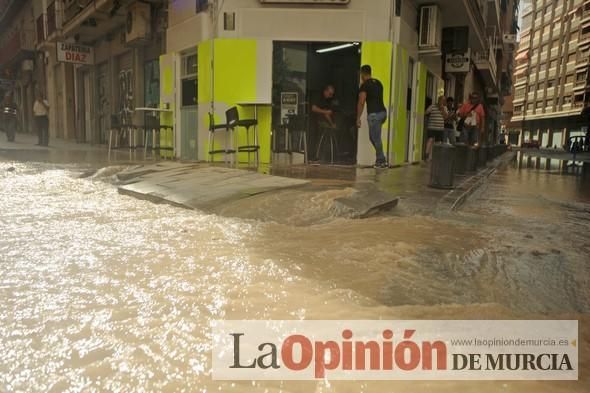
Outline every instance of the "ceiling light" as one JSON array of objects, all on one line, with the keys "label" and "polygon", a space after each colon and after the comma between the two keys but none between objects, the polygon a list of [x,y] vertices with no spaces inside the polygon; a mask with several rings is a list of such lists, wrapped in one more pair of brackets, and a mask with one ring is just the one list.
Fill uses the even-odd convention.
[{"label": "ceiling light", "polygon": [[316,53],[320,53],[318,54],[325,53],[340,50],[348,48],[355,46],[357,46],[360,44],[357,42],[353,42],[355,43],[351,43],[343,44],[339,45],[316,50]]}]

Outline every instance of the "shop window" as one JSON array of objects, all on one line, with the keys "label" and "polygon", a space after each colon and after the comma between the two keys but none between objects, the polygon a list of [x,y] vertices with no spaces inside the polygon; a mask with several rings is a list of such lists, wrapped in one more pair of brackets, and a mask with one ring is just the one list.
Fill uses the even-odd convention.
[{"label": "shop window", "polygon": [[197,74],[197,55],[195,54],[189,54],[191,55],[187,55],[183,56],[182,63],[183,64],[182,71],[182,78],[196,76]]},{"label": "shop window", "polygon": [[543,54],[547,51],[548,47],[548,44],[543,44],[541,47],[541,54]]},{"label": "shop window", "polygon": [[160,97],[160,77],[159,60],[155,59],[156,60],[147,61],[144,65],[144,102],[146,107],[157,107],[159,103]]},{"label": "shop window", "polygon": [[573,62],[576,60],[576,53],[570,53],[567,58],[567,61],[568,63]]},{"label": "shop window", "polygon": [[181,103],[182,107],[195,106],[197,105],[197,93],[198,89],[197,84],[197,72],[198,63],[196,54],[189,54],[182,57],[181,78],[181,89],[182,101]]}]

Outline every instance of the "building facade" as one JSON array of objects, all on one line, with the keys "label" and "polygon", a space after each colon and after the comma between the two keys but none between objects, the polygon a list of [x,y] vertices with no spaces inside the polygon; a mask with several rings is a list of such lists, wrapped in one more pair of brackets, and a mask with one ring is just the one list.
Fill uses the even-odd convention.
[{"label": "building facade", "polygon": [[14,0],[1,0],[0,6],[0,95],[11,94],[19,108],[26,108],[31,110],[19,110],[19,127],[21,132],[31,132],[33,127],[32,112],[36,83],[35,67],[36,57],[36,48],[35,23],[33,1],[29,0],[18,1]]},{"label": "building facade", "polygon": [[[360,65],[371,64],[375,77],[383,81],[388,117],[381,130],[390,164],[399,165],[423,160],[425,140],[425,109],[441,95],[453,96],[459,104],[473,91],[480,92],[486,107],[486,141],[492,143],[498,136],[504,98],[511,90],[512,43],[518,0],[208,0],[54,0],[29,0],[22,2],[0,0],[11,7],[22,8],[14,4],[29,3],[35,39],[27,58],[33,58],[34,85],[51,101],[50,135],[90,143],[105,143],[114,116],[125,116],[133,124],[146,124],[145,112],[135,111],[140,107],[160,107],[159,123],[174,127],[174,135],[162,134],[160,144],[174,146],[174,151],[165,154],[188,160],[208,160],[209,114],[219,123],[225,122],[225,110],[236,105],[242,118],[257,117],[261,162],[267,164],[279,162],[302,162],[302,156],[279,154],[285,109],[280,98],[287,94],[297,102],[290,110],[305,118],[310,158],[320,159],[320,138],[311,109],[326,85],[334,85],[338,102],[339,140],[336,162],[369,166],[375,160],[366,122],[357,131],[355,119]],[[67,50],[89,51],[85,61],[64,55]],[[0,67],[14,67],[15,62],[7,61],[0,59]]]},{"label": "building facade", "polygon": [[[298,113],[313,119],[309,109],[326,84],[334,85],[343,111],[354,117],[354,104],[358,91],[358,70],[361,64],[372,64],[375,76],[384,83],[389,117],[382,130],[390,163],[401,164],[419,161],[423,158],[425,109],[428,103],[435,102],[438,95],[447,94],[463,102],[471,91],[477,91],[484,97],[488,114],[488,136],[490,142],[498,136],[503,97],[511,91],[512,42],[503,36],[514,31],[517,6],[514,1],[494,0],[364,0],[303,2],[299,1],[233,0],[201,2],[178,0],[169,3],[166,53],[160,60],[162,87],[161,104],[172,111],[163,121],[176,127],[177,158],[208,160],[208,143],[209,113],[213,113],[217,122],[224,122],[226,109],[236,105],[243,117],[257,117],[262,162],[269,163],[282,158],[274,153],[272,139],[279,138],[281,126],[281,93],[296,92],[298,99]],[[368,138],[367,124],[363,122],[361,130],[351,130],[353,143],[342,149],[344,162],[365,165],[373,164],[374,154]],[[314,152],[318,138],[309,122],[310,152]],[[187,99],[185,91],[196,91],[198,97]]]},{"label": "building facade", "polygon": [[27,84],[26,102],[18,103],[22,113],[30,117],[34,92],[39,90],[50,103],[50,136],[94,144],[106,144],[113,117],[125,118],[129,124],[141,124],[145,121],[143,112],[134,111],[136,107],[159,106],[159,56],[164,52],[167,0],[143,2],[119,0],[33,0],[18,1],[3,0],[6,17],[0,21],[4,27],[15,13],[26,15],[27,24],[21,29],[22,22],[15,20],[16,28],[27,33],[17,45],[13,34],[1,32],[0,51],[0,70],[9,70],[6,76],[18,86],[24,86],[23,69],[31,70],[31,83]]},{"label": "building facade", "polygon": [[544,147],[564,147],[569,136],[576,136],[585,132],[585,125],[580,115],[589,100],[588,80],[590,48],[590,0],[531,0],[523,11],[523,24],[518,52],[516,58],[514,107],[511,127],[519,133],[519,143],[536,140]]}]

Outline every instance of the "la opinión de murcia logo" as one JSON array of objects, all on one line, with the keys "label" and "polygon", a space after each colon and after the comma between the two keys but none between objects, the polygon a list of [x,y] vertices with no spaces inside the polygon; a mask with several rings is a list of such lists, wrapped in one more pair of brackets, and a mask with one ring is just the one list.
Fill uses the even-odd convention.
[{"label": "la opini\u00f3n de murcia logo", "polygon": [[412,380],[527,379],[574,380],[578,378],[577,321],[218,321],[213,330],[213,379],[234,380],[276,380],[353,379],[366,380],[408,379]]},{"label": "la opini\u00f3n de murcia logo", "polygon": [[[481,354],[477,353],[467,354],[449,353],[446,343],[442,341],[426,342],[416,342],[412,339],[416,330],[404,330],[403,340],[398,343],[393,341],[394,335],[392,330],[382,331],[381,341],[353,341],[353,331],[348,329],[341,332],[342,341],[312,341],[309,337],[302,335],[291,335],[280,344],[265,342],[258,345],[258,354],[248,354],[249,363],[243,363],[240,342],[245,333],[230,333],[233,340],[233,364],[228,368],[235,369],[252,369],[259,368],[263,370],[286,368],[292,371],[302,371],[313,367],[315,379],[323,379],[326,375],[326,371],[340,369],[346,371],[393,371],[433,370],[433,364],[436,370],[468,370],[472,371],[493,370],[525,371],[534,370],[572,371],[573,367],[567,354],[556,354],[544,353],[539,355],[524,353]],[[296,352],[302,355],[296,356]]]}]

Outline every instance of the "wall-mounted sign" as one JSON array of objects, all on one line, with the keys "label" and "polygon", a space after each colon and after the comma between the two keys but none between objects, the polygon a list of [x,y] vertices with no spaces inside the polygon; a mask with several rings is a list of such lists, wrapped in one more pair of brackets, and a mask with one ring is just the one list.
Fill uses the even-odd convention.
[{"label": "wall-mounted sign", "polygon": [[450,73],[465,73],[469,72],[470,68],[470,51],[464,54],[447,54],[445,60],[445,72]]},{"label": "wall-mounted sign", "polygon": [[94,49],[88,46],[72,43],[68,43],[58,42],[56,46],[57,52],[57,60],[60,62],[88,65],[94,65]]},{"label": "wall-mounted sign", "polygon": [[285,119],[289,116],[298,115],[298,92],[281,92],[281,119]]}]

